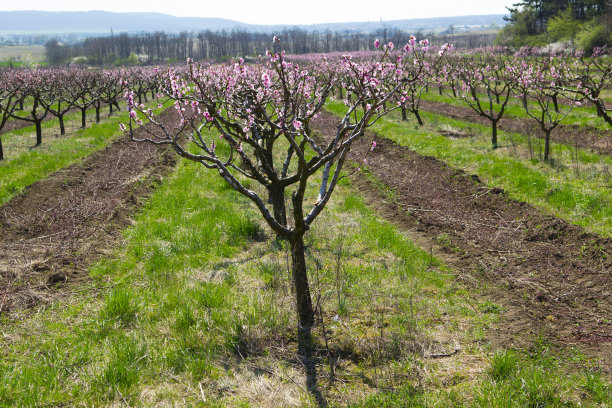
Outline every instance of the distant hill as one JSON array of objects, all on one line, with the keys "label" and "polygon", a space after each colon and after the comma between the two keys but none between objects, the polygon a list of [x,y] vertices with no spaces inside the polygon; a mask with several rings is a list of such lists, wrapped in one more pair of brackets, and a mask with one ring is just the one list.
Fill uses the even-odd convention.
[{"label": "distant hill", "polygon": [[211,31],[239,29],[258,32],[278,32],[284,28],[297,27],[310,31],[318,30],[370,32],[384,27],[401,29],[407,31],[442,31],[452,26],[476,29],[494,26],[501,26],[505,24],[502,14],[495,15],[466,16],[387,21],[320,24],[291,26],[277,25],[253,25],[231,20],[218,18],[176,17],[159,13],[117,13],[102,11],[71,12],[23,11],[0,11],[0,34],[54,34],[89,33],[93,34],[110,33],[111,28],[115,33],[124,32],[141,32],[162,31],[169,32],[211,30]]}]

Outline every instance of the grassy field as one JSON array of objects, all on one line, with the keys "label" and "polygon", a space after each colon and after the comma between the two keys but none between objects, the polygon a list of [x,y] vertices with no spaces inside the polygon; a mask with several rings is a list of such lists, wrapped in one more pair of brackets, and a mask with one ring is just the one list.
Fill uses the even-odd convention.
[{"label": "grassy field", "polygon": [[[604,406],[611,403],[609,386],[579,348],[558,351],[543,338],[535,338],[529,350],[491,350],[486,341],[487,328],[505,315],[501,306],[467,290],[441,260],[413,244],[409,238],[370,210],[345,178],[329,206],[307,236],[307,261],[319,324],[314,333],[317,354],[316,381],[308,381],[304,366],[296,357],[295,314],[288,268],[289,252],[261,222],[253,207],[215,174],[194,163],[181,161],[144,207],[114,253],[90,268],[91,282],[60,302],[3,317],[1,324],[3,358],[0,362],[0,406],[175,406],[248,407],[311,406],[406,407],[503,407],[514,406],[553,407]],[[437,353],[451,354],[446,358],[430,358]]]},{"label": "grassy field", "polygon": [[[538,154],[542,149],[542,139],[532,138],[520,134],[501,132],[499,138],[502,148],[490,150],[490,127],[452,119],[439,115],[423,112],[424,127],[419,127],[414,121],[402,122],[400,114],[396,111],[380,120],[372,130],[423,155],[435,156],[453,166],[477,175],[491,187],[502,187],[515,199],[528,202],[544,210],[605,236],[612,236],[612,179],[611,174],[612,158],[580,150],[567,145],[553,144],[553,160],[549,163],[540,160]],[[339,113],[343,108],[342,102],[333,102],[326,106],[332,112]],[[441,135],[440,131],[458,135],[454,138]]]},{"label": "grassy field", "polygon": [[12,46],[0,45],[0,62],[7,62],[11,60],[20,63],[18,62],[30,61],[39,63],[45,61],[46,57],[44,46],[34,45],[18,45]]}]

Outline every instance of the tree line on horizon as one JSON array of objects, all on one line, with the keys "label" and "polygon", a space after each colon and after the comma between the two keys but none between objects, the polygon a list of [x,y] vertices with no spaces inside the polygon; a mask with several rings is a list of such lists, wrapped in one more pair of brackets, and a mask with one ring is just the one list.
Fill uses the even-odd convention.
[{"label": "tree line on horizon", "polygon": [[168,33],[158,31],[133,35],[122,33],[116,36],[104,36],[89,38],[80,43],[72,45],[65,45],[54,39],[45,44],[47,59],[50,64],[59,65],[74,61],[90,65],[136,65],[140,63],[149,64],[164,62],[184,61],[188,58],[199,60],[221,61],[241,57],[255,57],[265,54],[274,35],[283,39],[283,49],[290,54],[301,54],[374,50],[374,40],[379,39],[384,43],[392,42],[402,44],[408,42],[411,34],[421,38],[428,37],[431,44],[438,45],[452,42],[456,47],[475,48],[491,46],[495,38],[495,33],[434,34],[410,33],[396,28],[383,28],[371,33],[343,32],[328,30],[324,32],[308,31],[298,28],[287,28],[276,34],[252,32],[244,30],[232,30]]}]

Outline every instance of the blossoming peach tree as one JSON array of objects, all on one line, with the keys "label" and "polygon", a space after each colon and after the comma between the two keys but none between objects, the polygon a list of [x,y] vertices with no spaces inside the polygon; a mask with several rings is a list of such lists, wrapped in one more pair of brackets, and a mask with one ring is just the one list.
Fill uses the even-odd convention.
[{"label": "blossoming peach tree", "polygon": [[[409,44],[400,51],[393,53],[392,47],[386,46],[375,61],[357,61],[347,55],[336,61],[327,61],[324,56],[318,65],[309,65],[308,69],[287,60],[284,52],[269,52],[256,63],[247,65],[242,59],[227,65],[202,65],[189,60],[184,70],[169,68],[160,74],[159,87],[161,96],[172,99],[181,121],[175,126],[166,125],[148,109],[134,102],[134,92],[127,90],[126,95],[130,112],[130,122],[121,126],[133,140],[171,145],[178,155],[216,171],[232,188],[252,201],[278,238],[288,241],[291,249],[292,273],[298,320],[298,333],[309,333],[314,320],[304,249],[304,236],[329,201],[339,180],[352,144],[364,135],[364,131],[384,115],[398,106],[387,103],[406,82],[414,80],[413,65],[423,65],[422,59],[408,55],[414,54],[419,44]],[[353,97],[345,100],[346,110],[343,117],[339,117],[334,136],[327,139],[314,138],[310,122],[319,115],[334,88],[340,82]],[[310,183],[320,183],[318,197],[306,197]],[[254,182],[264,187],[267,198],[248,187]],[[143,124],[145,120],[154,126],[143,126],[144,133],[134,133],[134,124]],[[216,135],[212,137],[204,129],[212,130]]]}]

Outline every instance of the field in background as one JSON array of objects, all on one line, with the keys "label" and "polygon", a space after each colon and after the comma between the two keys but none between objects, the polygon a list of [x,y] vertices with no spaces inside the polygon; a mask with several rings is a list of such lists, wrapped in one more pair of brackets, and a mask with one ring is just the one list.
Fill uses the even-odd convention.
[{"label": "field in background", "polygon": [[0,45],[0,63],[12,60],[18,62],[23,62],[27,60],[35,62],[42,62],[46,59],[45,52],[45,47],[40,45],[20,45],[10,46]]}]

